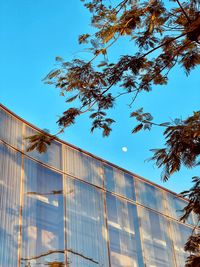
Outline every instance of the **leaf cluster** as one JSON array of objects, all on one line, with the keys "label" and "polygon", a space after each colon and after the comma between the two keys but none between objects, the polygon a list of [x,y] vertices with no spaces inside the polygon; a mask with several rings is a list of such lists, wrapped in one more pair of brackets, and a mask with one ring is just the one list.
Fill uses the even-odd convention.
[{"label": "leaf cluster", "polygon": [[[58,68],[49,73],[44,79],[46,83],[53,84],[60,89],[60,94],[66,98],[66,102],[72,105],[58,121],[58,125],[64,128],[75,123],[75,117],[87,112],[91,112],[91,109],[106,114],[105,110],[112,109],[117,102],[118,98],[126,94],[130,96],[130,101],[129,106],[131,107],[140,93],[144,91],[149,93],[154,85],[166,85],[168,81],[168,75],[175,65],[179,65],[184,68],[187,75],[200,63],[199,43],[198,43],[200,24],[198,8],[198,3],[195,1],[190,1],[181,6],[177,4],[169,7],[159,0],[154,0],[147,2],[138,2],[129,0],[125,0],[117,3],[116,5],[99,0],[94,0],[88,1],[82,1],[91,14],[91,22],[96,31],[94,35],[85,33],[80,36],[78,40],[80,44],[86,44],[89,51],[93,53],[93,57],[89,61],[85,61],[78,58],[70,61],[65,61],[61,58],[57,56]],[[130,38],[130,42],[137,51],[131,55],[123,55],[115,62],[109,62],[108,57],[109,48],[113,46],[120,38]],[[99,122],[99,120],[89,115],[92,120],[91,130],[102,128],[104,137],[109,134],[110,130],[105,134],[105,127],[102,127],[108,118],[104,114]],[[143,129],[151,129],[152,123],[146,118],[133,132]],[[74,117],[71,112],[77,111]],[[120,91],[116,92],[116,85]]]},{"label": "leaf cluster", "polygon": [[196,225],[192,232],[191,236],[188,239],[184,247],[185,251],[190,252],[190,254],[187,258],[185,267],[199,267],[200,265],[200,235],[199,231],[200,213],[200,177],[193,177],[192,180],[193,184],[194,184],[189,190],[185,191],[180,194],[183,198],[184,197],[188,198],[188,204],[184,207],[183,212],[183,216],[179,219],[184,222],[187,220],[191,213],[195,213],[194,214],[196,218]]},{"label": "leaf cluster", "polygon": [[[188,198],[189,201],[187,205],[184,209],[184,215],[179,219],[184,222],[187,220],[189,216],[192,212],[196,215],[197,220],[200,221],[200,178],[198,177],[194,177],[193,176],[192,181],[194,184],[194,186],[189,190],[183,191],[180,195],[183,197]],[[193,252],[195,252],[194,250]]]},{"label": "leaf cluster", "polygon": [[51,145],[52,141],[55,138],[52,136],[50,136],[44,133],[40,133],[24,138],[28,140],[28,146],[26,150],[28,151],[26,152],[32,152],[30,151],[36,150],[40,153],[42,153],[46,152],[47,148],[47,147]]},{"label": "leaf cluster", "polygon": [[194,113],[194,114],[185,120],[177,120],[178,124],[176,125],[172,125],[168,126],[164,132],[164,136],[166,140],[165,147],[161,149],[153,149],[154,155],[150,160],[155,160],[158,168],[163,167],[163,171],[162,178],[165,182],[174,172],[180,171],[181,165],[184,165],[189,168],[195,167],[195,166],[199,165],[200,145],[200,111]]},{"label": "leaf cluster", "polygon": [[131,113],[131,117],[135,117],[137,121],[141,122],[136,126],[135,127],[132,131],[132,133],[136,133],[143,129],[146,130],[146,129],[151,130],[151,128],[153,124],[152,119],[153,121],[153,118],[151,114],[149,113],[145,113],[143,112],[143,108],[141,108]]},{"label": "leaf cluster", "polygon": [[[96,0],[83,0],[84,5],[91,13],[91,22],[96,31],[94,35],[86,33],[79,36],[79,43],[88,45],[89,51],[93,53],[93,57],[88,62],[78,58],[69,61],[65,61],[60,57],[56,57],[58,67],[50,72],[44,79],[46,83],[55,85],[60,91],[60,95],[64,97],[66,102],[70,106],[63,114],[57,122],[61,132],[67,127],[75,123],[77,117],[84,113],[89,112],[89,117],[92,121],[91,126],[92,133],[96,129],[102,129],[103,136],[108,136],[112,129],[112,124],[115,121],[107,115],[109,110],[113,108],[117,103],[118,99],[124,95],[129,95],[130,99],[129,107],[131,107],[141,92],[150,92],[153,85],[165,85],[168,81],[168,75],[175,65],[179,64],[183,67],[187,75],[200,63],[198,36],[199,36],[200,22],[198,8],[198,1],[190,1],[182,6],[175,0],[175,4],[168,6],[159,0],[154,0],[147,2],[138,2],[130,0],[119,1],[115,5],[106,1]],[[136,52],[130,55],[123,55],[115,62],[109,62],[108,57],[108,49],[117,42],[120,38],[130,38],[131,43],[136,48]],[[141,111],[130,112],[130,117],[135,117],[140,123],[133,129],[133,133],[137,132],[142,129],[151,129],[152,125],[156,125],[152,120],[151,114]],[[175,166],[166,168],[169,174],[179,169],[180,161],[178,158]],[[165,157],[159,150],[157,154],[160,159]],[[174,127],[167,130],[171,136],[170,131],[175,131]],[[166,123],[157,125],[167,127]],[[178,135],[178,129],[176,131]]]}]

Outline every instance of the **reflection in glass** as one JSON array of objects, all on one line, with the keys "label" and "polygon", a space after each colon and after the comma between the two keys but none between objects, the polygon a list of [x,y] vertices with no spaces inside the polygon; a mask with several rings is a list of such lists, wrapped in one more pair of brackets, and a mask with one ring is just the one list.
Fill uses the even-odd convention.
[{"label": "reflection in glass", "polygon": [[72,267],[97,267],[95,266],[107,267],[109,266],[108,261],[107,247],[106,236],[106,230],[104,212],[104,203],[103,194],[92,186],[83,183],[79,181],[67,178],[67,191],[66,195],[67,211],[67,251],[69,266]]},{"label": "reflection in glass", "polygon": [[33,267],[40,266],[44,267],[53,262],[64,262],[64,224],[63,199],[62,176],[59,174],[43,166],[28,159],[25,159],[25,177],[24,200],[24,205],[22,213],[23,215],[23,229],[22,238],[23,242],[22,247],[23,251],[22,252],[21,266],[29,266]]},{"label": "reflection in glass", "polygon": [[102,187],[103,187],[102,168],[102,163],[96,159],[89,156],[70,147],[66,147],[66,157],[65,168],[65,172],[71,175],[95,185]]},{"label": "reflection in glass", "polygon": [[104,165],[104,170],[106,189],[109,191],[114,192],[118,194],[126,197],[130,199],[135,200],[134,184],[133,177],[117,169],[107,165]]},{"label": "reflection in glass", "polygon": [[111,263],[112,267],[144,267],[142,256],[141,247],[141,242],[139,232],[139,227],[137,211],[136,206],[132,204],[125,201],[122,201],[115,197],[107,193],[107,206],[108,216],[109,238],[110,243]]},{"label": "reflection in glass", "polygon": [[175,253],[176,257],[177,267],[181,267],[185,266],[185,262],[188,255],[190,254],[184,251],[184,246],[188,238],[191,234],[192,233],[192,229],[183,225],[179,223],[173,222],[171,222],[172,228],[172,237],[173,237]]},{"label": "reflection in glass", "polygon": [[15,147],[20,149],[22,144],[22,123],[18,120],[0,108],[0,139]]},{"label": "reflection in glass", "polygon": [[137,201],[143,205],[153,209],[161,212],[166,213],[164,206],[164,199],[163,192],[159,189],[147,183],[137,180],[136,186],[137,188]]},{"label": "reflection in glass", "polygon": [[[50,146],[49,145],[46,152],[44,153],[39,153],[35,150],[34,150],[30,152],[26,152],[26,154],[42,162],[61,170],[62,166],[61,148],[61,144],[53,140]],[[26,127],[26,137],[33,135],[38,134],[38,132],[31,128],[27,126]],[[29,146],[28,141],[29,140],[25,140],[25,152],[26,150],[26,148]]]},{"label": "reflection in glass", "polygon": [[9,149],[4,145],[0,143],[0,267],[16,267],[17,265],[18,236],[19,230],[20,190],[21,163],[21,154]]},{"label": "reflection in glass", "polygon": [[139,210],[140,214],[140,218],[142,230],[142,236],[145,261],[147,266],[160,267],[171,267],[175,266],[174,261],[172,250],[172,242],[170,238],[168,230],[169,228],[169,221],[162,216],[157,214],[152,211],[140,207]]},{"label": "reflection in glass", "polygon": [[[186,201],[182,199],[177,197],[176,195],[173,195],[169,193],[167,195],[168,211],[170,216],[178,220],[179,220],[182,215],[183,215],[183,211],[182,211],[187,204],[187,202]],[[186,223],[190,224],[195,225],[192,214],[191,214],[187,220],[186,219]]]},{"label": "reflection in glass", "polygon": [[[106,231],[104,193],[98,189],[80,181],[67,178],[66,198],[67,214],[66,218],[64,212],[62,175],[26,158],[23,165],[22,155],[0,142],[0,267],[18,267],[18,256],[20,256],[20,267],[27,267],[105,267],[109,267],[108,252],[108,242],[110,250],[112,267],[144,267],[142,254],[137,211],[137,207],[129,202],[107,194],[108,232]],[[167,197],[168,214],[177,220],[182,215],[182,211],[187,202],[138,179],[134,180],[132,176],[105,164],[104,169],[101,161],[75,149],[65,145],[66,161],[62,167],[62,151],[60,142],[53,141],[46,153],[40,154],[35,151],[27,153],[33,158],[59,169],[64,168],[65,172],[89,183],[102,187],[104,186],[103,177],[105,176],[106,189],[124,197],[135,200],[135,181],[138,195],[137,201],[143,205],[160,212],[166,213],[163,202],[165,193]],[[192,229],[182,224],[172,221],[171,229],[173,244],[168,232],[169,221],[164,217],[144,208],[140,207],[140,222],[146,267],[174,267],[174,254],[176,254],[177,267],[183,267],[188,254],[184,250],[184,245],[187,239],[191,234]],[[0,139],[21,150],[22,146],[22,122],[0,108]],[[38,132],[26,125],[26,136],[34,135]],[[20,199],[23,200],[22,217],[20,215]],[[186,223],[193,224],[195,217],[191,216]],[[22,236],[19,236],[20,228],[22,218]],[[24,183],[21,189],[21,184],[24,173]],[[67,229],[63,228],[65,219]],[[176,253],[172,253],[172,244]],[[64,240],[68,242],[64,248]],[[22,237],[22,243],[20,248],[19,244]]]}]

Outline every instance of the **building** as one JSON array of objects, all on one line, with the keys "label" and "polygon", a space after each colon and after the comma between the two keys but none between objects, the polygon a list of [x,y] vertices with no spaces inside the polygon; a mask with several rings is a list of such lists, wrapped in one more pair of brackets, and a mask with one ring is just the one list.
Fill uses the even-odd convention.
[{"label": "building", "polygon": [[62,267],[173,267],[183,267],[187,254],[183,251],[184,244],[190,234],[195,223],[195,219],[192,215],[185,225],[179,222],[180,210],[186,205],[186,200],[180,198],[175,194],[138,176],[78,148],[59,140],[55,140],[45,154],[39,154],[35,151],[26,153],[27,142],[24,137],[38,133],[38,129],[21,119],[1,105],[0,110],[0,267]]}]

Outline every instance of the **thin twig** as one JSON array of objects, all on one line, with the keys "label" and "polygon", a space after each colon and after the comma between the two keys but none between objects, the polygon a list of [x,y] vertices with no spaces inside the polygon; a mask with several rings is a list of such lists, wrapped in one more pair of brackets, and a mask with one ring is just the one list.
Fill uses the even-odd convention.
[{"label": "thin twig", "polygon": [[176,1],[178,4],[183,14],[184,14],[190,24],[191,21],[189,17],[185,11],[183,7],[180,3],[179,0],[176,0]]},{"label": "thin twig", "polygon": [[139,89],[138,89],[130,104],[129,105],[130,109],[132,106],[132,105],[135,101],[140,91]]},{"label": "thin twig", "polygon": [[115,10],[119,7],[120,7],[119,10],[116,11],[116,14],[118,14],[123,7],[124,6],[125,6],[128,1],[129,0],[125,0],[121,2],[114,8]]},{"label": "thin twig", "polygon": [[114,100],[123,95],[132,93],[138,90],[135,89],[133,90],[120,93],[118,93],[118,95],[114,97]]}]

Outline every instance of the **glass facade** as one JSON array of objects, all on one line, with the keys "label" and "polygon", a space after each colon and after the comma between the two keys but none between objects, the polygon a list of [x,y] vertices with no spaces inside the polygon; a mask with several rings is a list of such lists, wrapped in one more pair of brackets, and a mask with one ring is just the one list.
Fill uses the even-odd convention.
[{"label": "glass facade", "polygon": [[66,187],[66,205],[67,245],[67,252],[69,252],[68,258],[70,267],[74,267],[78,266],[82,267],[89,266],[91,267],[96,266],[109,266],[108,259],[107,241],[106,232],[106,222],[104,206],[104,197],[102,192],[96,188],[75,179],[67,178]]},{"label": "glass facade", "polygon": [[170,237],[169,230],[169,221],[165,217],[158,214],[150,210],[146,210],[145,208],[139,208],[140,213],[142,236],[144,250],[144,254],[146,265],[150,267],[151,266],[167,267],[169,266],[174,267],[175,265],[173,257],[172,241]]},{"label": "glass facade", "polygon": [[0,258],[0,267],[102,267],[183,267],[187,254],[184,250],[184,244],[191,233],[195,220],[193,214],[185,224],[178,222],[182,210],[187,201],[178,197],[174,194],[122,169],[61,141],[55,140],[44,155],[36,152],[26,152],[27,140],[23,137],[36,134],[39,130],[18,118],[1,105],[0,108]]},{"label": "glass facade", "polygon": [[[55,262],[56,260],[63,261],[63,253],[56,253],[57,250],[62,251],[64,250],[64,208],[62,175],[51,170],[29,159],[25,158],[24,161],[24,181],[22,217],[22,245],[21,266],[45,266],[45,263],[51,262]],[[55,253],[47,253],[51,251],[55,251]]]},{"label": "glass facade", "polygon": [[107,195],[107,199],[108,225],[110,248],[111,266],[122,267],[133,267],[140,266],[140,267],[144,266],[142,255],[140,234],[139,233],[139,220],[137,212],[137,208],[134,204],[127,202],[129,201],[122,200],[108,193]]}]

